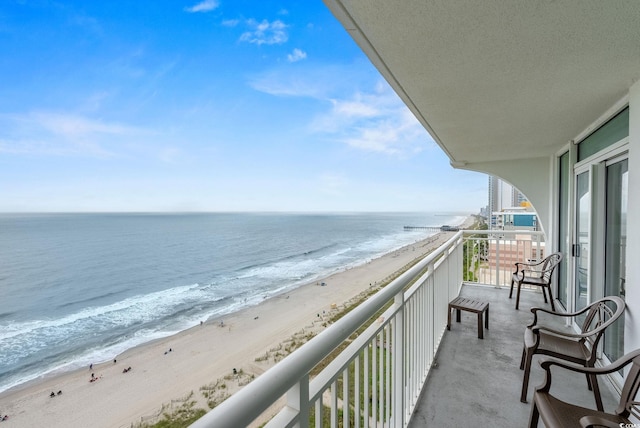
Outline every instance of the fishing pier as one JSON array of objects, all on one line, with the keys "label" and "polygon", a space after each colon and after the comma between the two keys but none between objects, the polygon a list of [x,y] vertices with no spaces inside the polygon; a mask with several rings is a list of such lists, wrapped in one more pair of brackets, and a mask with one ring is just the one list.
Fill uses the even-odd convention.
[{"label": "fishing pier", "polygon": [[437,226],[404,226],[404,230],[425,230],[437,232],[442,231],[442,232],[447,231],[459,231],[459,227],[455,226],[444,225],[439,227]]}]

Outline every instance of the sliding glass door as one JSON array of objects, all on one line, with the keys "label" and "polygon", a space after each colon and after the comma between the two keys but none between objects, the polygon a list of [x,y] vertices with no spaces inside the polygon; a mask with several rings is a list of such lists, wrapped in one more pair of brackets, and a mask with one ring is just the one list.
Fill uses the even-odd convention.
[{"label": "sliding glass door", "polygon": [[[606,214],[605,237],[605,271],[604,294],[619,296],[625,298],[626,245],[627,235],[626,231],[627,217],[628,177],[628,159],[609,161],[606,167]],[[604,353],[612,362],[624,354],[624,315],[606,330],[604,338]]]}]

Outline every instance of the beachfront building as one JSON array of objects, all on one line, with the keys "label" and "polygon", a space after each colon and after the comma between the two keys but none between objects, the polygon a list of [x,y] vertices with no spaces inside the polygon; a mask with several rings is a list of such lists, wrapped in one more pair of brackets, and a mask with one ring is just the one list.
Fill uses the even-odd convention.
[{"label": "beachfront building", "polygon": [[[450,159],[452,167],[480,171],[505,180],[522,191],[537,213],[537,225],[544,239],[547,253],[559,251],[565,255],[554,284],[555,306],[565,311],[577,310],[605,295],[621,296],[628,306],[622,320],[607,332],[598,354],[602,365],[640,347],[640,265],[633,262],[640,254],[640,218],[627,215],[640,209],[640,186],[640,8],[636,0],[605,2],[598,0],[528,1],[447,1],[323,0],[329,8]],[[224,403],[203,419],[198,426],[224,426],[239,409],[257,411],[273,403],[265,397],[286,394],[286,404],[270,426],[308,426],[309,415],[329,406],[331,421],[347,417],[387,422],[389,426],[411,426],[420,417],[425,426],[524,426],[530,409],[518,401],[521,373],[518,368],[521,333],[530,315],[526,306],[516,312],[505,288],[472,292],[491,301],[492,309],[509,302],[509,310],[492,314],[491,341],[500,329],[515,326],[517,332],[486,350],[486,341],[460,342],[454,354],[446,345],[461,334],[445,333],[447,302],[468,286],[461,287],[463,265],[480,262],[487,253],[462,254],[462,231],[438,252],[438,261],[429,256],[420,267],[394,283],[285,360],[248,393]],[[367,343],[358,343],[364,332],[348,346],[355,350],[336,361],[332,371],[310,381],[307,374],[315,356],[328,352],[357,329],[357,324],[391,301],[391,307]],[[370,366],[386,368],[378,372],[363,368],[385,390],[365,390],[370,400],[349,417],[348,380],[359,376],[362,358]],[[438,392],[421,389],[439,378],[452,361],[465,379],[442,381]],[[623,381],[623,372],[610,375],[608,389],[615,395]],[[583,376],[569,394],[578,397],[586,387]],[[493,367],[500,367],[485,383],[475,380]],[[530,292],[530,305],[542,304],[540,296]],[[448,423],[438,425],[438,414],[446,413]],[[437,351],[438,371],[430,371]],[[356,361],[357,371],[347,371],[350,361]],[[484,396],[492,402],[470,405]],[[512,341],[515,355],[505,351]],[[391,349],[389,355],[378,349]]]},{"label": "beachfront building", "polygon": [[512,208],[501,211],[494,211],[492,214],[491,230],[537,230],[537,216],[534,212],[521,208]]},{"label": "beachfront building", "polygon": [[[512,212],[529,211],[533,211],[530,203],[524,194],[515,187],[495,176],[490,175],[488,178],[488,206],[487,210],[490,215],[487,220],[491,229],[503,227],[510,224],[513,226],[513,218],[504,218],[500,213],[507,211]],[[524,226],[526,217],[521,217],[517,219],[524,221],[516,226]]]}]

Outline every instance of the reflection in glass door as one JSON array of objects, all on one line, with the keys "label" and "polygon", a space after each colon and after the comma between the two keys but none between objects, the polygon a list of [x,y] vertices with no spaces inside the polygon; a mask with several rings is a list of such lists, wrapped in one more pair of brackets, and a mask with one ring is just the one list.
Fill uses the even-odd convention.
[{"label": "reflection in glass door", "polygon": [[577,175],[576,180],[576,207],[575,238],[573,250],[573,255],[575,259],[575,310],[577,311],[586,307],[588,300],[589,248],[589,233],[591,202],[591,198],[589,186],[589,172],[587,171]]},{"label": "reflection in glass door", "polygon": [[[605,263],[605,295],[616,295],[625,298],[626,245],[627,198],[628,194],[628,159],[609,164],[606,169],[606,218]],[[611,362],[624,355],[624,315],[606,330],[604,338],[604,352]]]}]

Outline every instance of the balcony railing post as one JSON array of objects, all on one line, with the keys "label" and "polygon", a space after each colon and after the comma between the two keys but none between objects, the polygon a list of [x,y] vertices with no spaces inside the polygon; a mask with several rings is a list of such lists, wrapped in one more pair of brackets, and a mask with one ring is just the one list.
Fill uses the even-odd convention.
[{"label": "balcony railing post", "polygon": [[297,411],[299,415],[297,427],[302,428],[309,428],[310,407],[309,402],[309,375],[307,374],[303,375],[295,385],[289,389],[286,395],[287,406]]},{"label": "balcony railing post", "polygon": [[429,280],[427,292],[428,299],[428,303],[427,307],[429,315],[429,321],[427,333],[429,337],[428,344],[428,359],[429,363],[429,367],[433,362],[437,346],[436,329],[437,320],[436,307],[435,305],[437,296],[436,289],[435,267],[435,263],[433,262],[428,265],[428,271],[431,272],[431,276]]},{"label": "balcony railing post", "polygon": [[404,292],[402,291],[395,295],[394,301],[394,305],[397,309],[394,319],[393,346],[393,409],[392,414],[394,427],[399,428],[404,427],[405,407],[404,358],[405,339],[404,330]]},{"label": "balcony railing post", "polygon": [[496,239],[496,283],[499,287],[501,285],[500,280],[500,246],[501,240],[497,238]]}]

